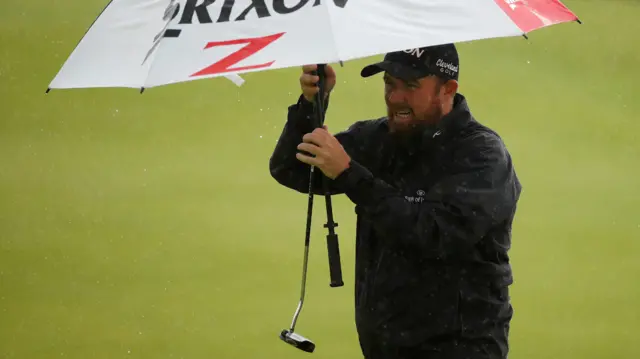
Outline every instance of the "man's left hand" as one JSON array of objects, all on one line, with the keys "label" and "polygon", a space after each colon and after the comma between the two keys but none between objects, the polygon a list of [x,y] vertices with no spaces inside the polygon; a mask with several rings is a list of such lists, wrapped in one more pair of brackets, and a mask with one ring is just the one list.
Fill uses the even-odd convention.
[{"label": "man's left hand", "polygon": [[303,135],[303,142],[296,146],[298,150],[306,152],[314,156],[310,156],[300,153],[296,153],[296,158],[302,162],[319,168],[326,176],[332,180],[339,176],[342,172],[348,168],[351,159],[337,139],[327,131],[327,127],[323,125],[323,128],[316,128],[313,132]]}]

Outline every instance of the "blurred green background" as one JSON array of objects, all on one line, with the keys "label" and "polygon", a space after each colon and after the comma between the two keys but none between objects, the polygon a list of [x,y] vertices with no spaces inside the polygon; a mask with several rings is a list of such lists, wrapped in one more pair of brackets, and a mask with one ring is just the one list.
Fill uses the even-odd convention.
[{"label": "blurred green background", "polygon": [[[151,89],[141,96],[133,89],[57,90],[45,96],[46,87],[106,1],[30,1],[4,0],[0,19],[0,359],[89,358],[301,358],[307,355],[279,341],[279,331],[289,326],[299,294],[307,197],[279,186],[269,175],[268,160],[285,119],[287,106],[298,98],[298,68],[250,74],[241,89],[223,78]],[[510,147],[524,190],[513,234],[512,258],[516,281],[511,291],[516,312],[511,337],[513,359],[568,358],[640,358],[637,327],[640,322],[640,176],[639,114],[640,3],[636,1],[566,0],[585,24],[564,24],[532,33],[529,38],[494,39],[461,45],[461,89],[478,119],[497,130]],[[342,196],[334,198],[346,286],[338,289],[329,288],[322,198],[316,201],[307,298],[297,329],[318,344],[314,358],[361,358],[353,318],[353,261],[355,217],[351,203]],[[382,82],[359,79],[359,69],[368,59],[337,68],[339,81],[327,120],[330,130],[340,131],[354,121],[383,115]]]}]

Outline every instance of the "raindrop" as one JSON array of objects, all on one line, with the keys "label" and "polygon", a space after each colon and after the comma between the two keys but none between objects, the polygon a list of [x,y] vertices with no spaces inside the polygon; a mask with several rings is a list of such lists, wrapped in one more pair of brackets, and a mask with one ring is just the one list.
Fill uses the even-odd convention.
[{"label": "raindrop", "polygon": [[527,60],[527,64],[530,64],[530,62],[531,61]]},{"label": "raindrop", "polygon": [[262,138],[264,136],[260,135],[259,138]]},{"label": "raindrop", "polygon": [[263,110],[261,107],[260,109],[261,113]]}]

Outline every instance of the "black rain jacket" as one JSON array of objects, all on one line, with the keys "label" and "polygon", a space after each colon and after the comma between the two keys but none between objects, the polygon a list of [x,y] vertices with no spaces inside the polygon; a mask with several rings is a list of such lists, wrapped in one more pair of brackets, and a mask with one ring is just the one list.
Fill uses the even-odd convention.
[{"label": "black rain jacket", "polygon": [[[356,122],[347,130],[335,135],[352,159],[349,169],[330,183],[330,194],[346,194],[355,205],[357,221],[355,290],[356,323],[363,352],[367,358],[409,358],[411,350],[438,353],[447,358],[506,358],[508,350],[507,340],[510,320],[513,314],[508,289],[513,280],[508,253],[511,242],[511,229],[521,189],[510,155],[498,134],[473,119],[464,96],[456,94],[453,111],[411,141],[399,142],[389,135],[386,117]],[[296,159],[297,146],[305,133],[313,131],[313,106],[302,97],[288,109],[288,119],[270,160],[270,172],[280,185],[308,194],[309,166]],[[314,192],[322,195],[321,171],[315,171],[318,175]]]}]

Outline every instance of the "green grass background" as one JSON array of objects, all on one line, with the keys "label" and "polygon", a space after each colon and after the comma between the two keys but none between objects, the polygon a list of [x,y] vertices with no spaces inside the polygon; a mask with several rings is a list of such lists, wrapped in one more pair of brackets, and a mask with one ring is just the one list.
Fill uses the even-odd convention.
[{"label": "green grass background", "polygon": [[[57,91],[44,95],[46,87],[86,29],[104,6],[104,1],[3,1],[0,23],[0,359],[89,358],[301,358],[307,356],[278,340],[279,330],[288,327],[297,304],[303,248],[306,197],[279,186],[268,174],[268,159],[285,120],[286,108],[298,95],[298,68],[251,74],[241,89],[223,78],[151,89],[141,96],[135,90],[115,89]],[[585,24],[566,24],[534,32],[528,42],[522,38],[496,39],[461,45],[461,87],[478,119],[500,132],[513,154],[524,190],[514,230],[512,256],[516,280],[512,292],[515,309],[511,343],[513,359],[640,358],[640,179],[640,88],[639,1],[594,0],[566,0]],[[338,289],[329,288],[324,228],[324,202],[318,198],[312,241],[307,300],[297,330],[318,344],[314,358],[360,358],[353,318],[353,263],[355,219],[351,203],[343,196],[334,198],[346,286]],[[379,116],[384,110],[381,81],[358,78],[363,59],[337,69],[339,80],[326,124],[336,132],[356,120]]]}]

